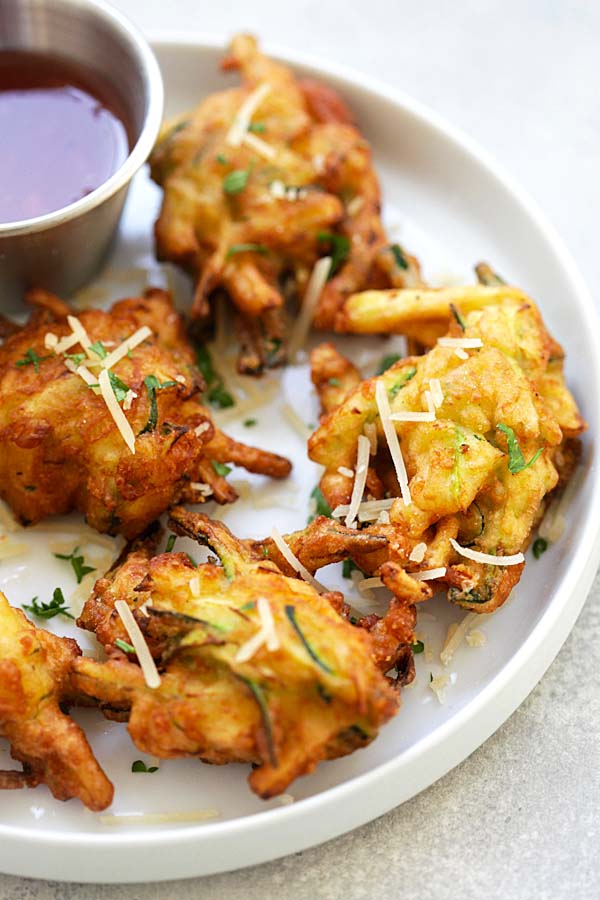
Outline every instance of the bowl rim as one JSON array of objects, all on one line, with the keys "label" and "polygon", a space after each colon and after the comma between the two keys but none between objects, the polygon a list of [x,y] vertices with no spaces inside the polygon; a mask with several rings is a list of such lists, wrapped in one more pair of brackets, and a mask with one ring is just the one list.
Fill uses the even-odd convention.
[{"label": "bowl rim", "polygon": [[[31,867],[29,876],[87,883],[123,883],[173,880],[227,871],[265,862],[323,843],[375,819],[437,781],[490,737],[524,701],[553,661],[570,632],[584,604],[600,560],[600,470],[595,459],[586,466],[587,489],[592,496],[579,543],[565,566],[562,591],[557,592],[519,649],[482,691],[446,722],[401,755],[294,804],[233,819],[146,831],[98,833],[32,831],[31,827],[0,824],[1,852],[16,855],[26,840]],[[501,184],[558,256],[572,289],[573,302],[577,307],[589,333],[598,334],[598,313],[589,290],[563,240],[531,197],[480,144],[424,103],[360,70],[265,40],[262,47],[273,58],[346,83],[348,87],[379,95],[463,150],[470,160]],[[148,41],[162,51],[175,49],[220,52],[227,46],[225,38],[199,31],[163,30],[148,32]],[[69,850],[82,855],[76,874],[64,873],[64,862],[55,862],[56,852]],[[145,851],[147,874],[141,878],[132,851]],[[600,417],[600,393],[590,390],[586,402]],[[590,377],[594,385],[600,384],[600,355],[593,358]],[[414,778],[408,786],[401,777],[408,768]],[[443,743],[446,752],[443,761],[436,753]],[[231,862],[231,847],[235,845],[235,860]],[[201,847],[205,856],[194,855]],[[8,873],[19,874],[14,866]]]},{"label": "bowl rim", "polygon": [[72,11],[74,17],[86,6],[108,25],[114,33],[125,39],[135,57],[145,82],[147,107],[142,126],[136,141],[125,160],[109,178],[84,197],[56,210],[38,216],[0,224],[0,239],[46,231],[82,216],[103,204],[125,187],[148,158],[157,138],[162,121],[164,105],[164,85],[159,65],[149,42],[141,31],[129,18],[104,0],[53,0],[53,5],[60,5]]}]

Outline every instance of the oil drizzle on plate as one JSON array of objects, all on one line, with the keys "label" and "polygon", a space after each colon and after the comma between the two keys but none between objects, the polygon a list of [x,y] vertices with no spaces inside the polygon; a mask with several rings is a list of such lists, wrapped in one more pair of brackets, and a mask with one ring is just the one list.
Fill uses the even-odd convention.
[{"label": "oil drizzle on plate", "polygon": [[16,50],[2,50],[0,56],[0,223],[8,223],[39,216],[63,208],[89,194],[116,172],[128,155],[130,144],[119,98],[94,72],[61,57]]}]

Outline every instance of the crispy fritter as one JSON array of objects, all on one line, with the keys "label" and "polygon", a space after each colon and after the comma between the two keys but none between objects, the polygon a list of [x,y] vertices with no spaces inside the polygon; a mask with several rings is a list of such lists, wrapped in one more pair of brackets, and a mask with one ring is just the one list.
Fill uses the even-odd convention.
[{"label": "crispy fritter", "polygon": [[72,663],[81,653],[75,640],[58,637],[34,626],[21,611],[11,607],[0,591],[0,736],[7,738],[11,746],[11,755],[23,765],[23,771],[0,772],[0,789],[30,787],[45,783],[57,799],[64,800],[77,797],[89,808],[96,811],[104,809],[112,802],[113,788],[98,764],[82,731],[61,709],[73,694],[70,677]]},{"label": "crispy fritter", "polygon": [[[381,302],[377,293],[350,298],[344,313],[360,313],[367,330],[402,332],[434,345],[445,327],[453,338],[481,339],[482,347],[468,350],[468,358],[462,360],[453,348],[436,344],[426,355],[400,360],[380,376],[354,386],[354,371],[329,344],[312,352],[313,379],[326,410],[321,426],[309,439],[309,456],[326,467],[320,489],[332,508],[349,503],[354,480],[337,470],[355,467],[359,434],[375,432],[377,448],[371,455],[366,489],[367,499],[400,498],[400,488],[384,434],[375,395],[377,382],[384,384],[392,413],[427,411],[427,391],[433,400],[432,382],[438,381],[443,395],[432,421],[394,421],[409,479],[410,506],[397,499],[389,511],[389,525],[370,526],[370,530],[385,530],[388,536],[388,557],[409,573],[438,567],[447,570],[436,582],[447,586],[449,600],[476,612],[490,612],[504,602],[522,573],[523,563],[504,567],[466,560],[453,549],[449,539],[483,553],[504,556],[524,551],[543,512],[545,499],[557,486],[559,471],[572,472],[573,443],[586,426],[564,381],[562,348],[548,334],[535,303],[519,290],[502,284],[486,265],[477,267],[484,286],[415,292],[398,291],[398,297]],[[348,373],[338,389],[339,406],[332,409],[328,372]],[[411,561],[410,555],[421,542],[428,546],[422,562]],[[374,571],[364,559],[358,564],[367,571]]]},{"label": "crispy fritter", "polygon": [[[380,219],[380,191],[369,148],[342,99],[332,89],[313,80],[298,80],[288,67],[264,57],[252,36],[240,35],[234,38],[224,68],[240,70],[244,84],[206,97],[197,108],[165,126],[150,159],[153,179],[165,189],[162,209],[155,228],[157,256],[185,267],[197,279],[193,315],[203,322],[210,316],[209,297],[220,287],[232,301],[238,314],[238,338],[242,346],[240,370],[256,372],[284,361],[281,345],[284,334],[282,315],[284,289],[303,297],[311,270],[319,257],[332,253],[344,256],[323,291],[315,313],[315,326],[331,330],[338,311],[350,294],[369,287],[414,286],[421,284],[418,262],[398,248],[392,252]],[[253,114],[251,128],[232,143],[230,129],[242,106],[258,89],[262,94]]]},{"label": "crispy fritter", "polygon": [[[367,631],[349,624],[336,610],[342,600],[340,595],[319,594],[309,583],[283,574],[271,559],[268,545],[260,551],[249,542],[237,540],[223,524],[178,508],[169,522],[174,530],[208,545],[219,557],[221,565],[209,562],[195,568],[186,554],[174,552],[153,556],[153,536],[137,545],[119,569],[97,586],[80,623],[95,627],[100,640],[116,639],[114,602],[117,597],[128,602],[155,658],[161,675],[161,685],[153,690],[147,687],[139,667],[109,647],[115,658],[104,664],[87,659],[76,660],[74,681],[79,690],[105,707],[109,715],[126,714],[132,739],[141,750],[163,758],[194,756],[211,763],[250,762],[255,767],[248,780],[253,790],[265,799],[284,791],[294,778],[312,771],[320,760],[338,757],[372,741],[378,730],[397,710],[397,694],[376,666],[374,643]],[[346,545],[380,546],[381,538],[347,534]],[[330,530],[339,543],[341,528],[317,521],[313,535]],[[320,561],[328,558],[323,546],[316,551]],[[333,559],[339,558],[339,544],[330,551]]]},{"label": "crispy fritter", "polygon": [[[0,493],[24,524],[36,523],[47,516],[79,509],[96,530],[135,537],[175,501],[202,502],[212,495],[218,503],[232,502],[237,492],[217,470],[220,463],[230,462],[279,479],[290,473],[290,463],[280,456],[235,442],[217,429],[201,402],[202,379],[194,363],[194,352],[185,335],[183,323],[166,291],[148,290],[143,297],[119,301],[107,312],[96,309],[80,313],[77,318],[93,345],[87,352],[79,343],[57,354],[48,345],[71,334],[68,306],[40,290],[28,298],[38,307],[28,324],[6,339],[0,350]],[[102,368],[102,358],[144,325],[152,334],[110,368],[114,394],[135,436],[135,454],[130,451],[96,385]],[[92,387],[72,370],[83,364]]]}]

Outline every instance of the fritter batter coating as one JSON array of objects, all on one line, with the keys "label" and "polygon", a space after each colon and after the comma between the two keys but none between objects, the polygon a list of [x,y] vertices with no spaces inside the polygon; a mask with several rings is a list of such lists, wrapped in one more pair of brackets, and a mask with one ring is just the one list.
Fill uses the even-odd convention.
[{"label": "fritter batter coating", "polygon": [[[209,562],[196,567],[184,553],[171,552],[152,557],[151,539],[139,545],[119,570],[97,587],[96,595],[88,604],[81,624],[95,623],[100,640],[115,636],[112,606],[117,596],[129,604],[155,658],[162,678],[159,688],[149,689],[139,667],[120,654],[105,664],[86,659],[76,661],[74,683],[82,693],[97,700],[110,715],[126,715],[131,738],[141,750],[165,758],[194,755],[210,763],[247,762],[254,764],[248,783],[264,799],[284,791],[294,778],[312,771],[321,759],[336,758],[370,742],[384,722],[396,713],[399,696],[373,662],[373,641],[367,632],[350,624],[334,609],[343,603],[340,594],[319,594],[310,583],[283,574],[267,553],[235,538],[223,524],[177,508],[169,522],[176,531],[208,545],[220,558],[221,565]],[[364,548],[381,546],[381,538],[355,534],[345,539]],[[339,558],[339,545],[331,553]],[[320,547],[320,560],[328,554]]]},{"label": "fritter batter coating", "polygon": [[[74,317],[63,301],[37,290],[28,299],[38,307],[28,324],[6,339],[0,350],[0,494],[24,524],[35,523],[48,516],[79,509],[96,530],[134,538],[171,505],[180,500],[197,503],[211,497],[222,504],[236,499],[236,492],[222,475],[222,463],[233,463],[276,478],[288,476],[291,465],[280,456],[235,442],[217,429],[201,400],[203,382],[181,320],[166,291],[150,290],[142,297],[121,300],[109,311],[87,310]],[[130,431],[131,447],[120,430],[98,385],[108,375],[117,410]],[[123,342],[144,327],[148,329],[143,340],[107,369],[105,365]],[[61,351],[63,341],[72,345]]]},{"label": "fritter batter coating", "polygon": [[[503,286],[486,265],[477,268],[484,286],[416,292],[398,292],[397,300],[381,304],[377,293],[350,298],[343,314],[356,315],[373,331],[390,330],[414,336],[433,346],[425,355],[400,360],[381,375],[356,385],[356,371],[330,344],[316,349],[312,355],[313,379],[324,404],[322,424],[309,440],[309,457],[327,467],[321,481],[321,490],[332,508],[349,504],[355,478],[339,472],[356,466],[358,437],[365,432],[372,441],[365,491],[367,499],[397,498],[387,513],[389,525],[372,525],[369,529],[388,533],[389,557],[410,573],[440,568],[435,584],[447,586],[449,600],[475,612],[489,613],[504,602],[521,574],[524,562],[509,566],[467,559],[456,547],[499,557],[518,555],[526,548],[545,507],[545,499],[556,488],[561,470],[565,481],[575,460],[574,440],[586,427],[563,377],[563,350],[550,336],[533,301],[515,287]],[[399,480],[384,432],[376,387],[383,384],[395,428],[407,474],[410,503],[403,502]],[[330,372],[335,372],[336,395],[331,395]],[[451,343],[436,343],[446,328]],[[373,572],[367,561],[360,568]]]},{"label": "fritter batter coating", "polygon": [[34,626],[21,611],[11,607],[0,591],[0,736],[7,738],[11,746],[11,755],[23,765],[23,771],[0,772],[0,789],[32,787],[45,783],[57,799],[64,800],[77,797],[93,811],[103,810],[112,803],[113,787],[99,766],[81,729],[61,708],[74,695],[70,678],[72,662],[79,657],[81,651],[74,640],[58,637]]},{"label": "fritter batter coating", "polygon": [[[341,98],[330,88],[313,80],[296,78],[288,67],[264,57],[251,35],[234,37],[223,68],[240,70],[244,84],[206,97],[197,108],[165,126],[151,157],[152,178],[164,189],[163,205],[155,228],[157,257],[182,265],[197,279],[193,315],[204,323],[210,315],[209,297],[217,289],[222,289],[235,305],[238,317],[238,337],[243,348],[239,363],[240,371],[259,372],[263,367],[280,364],[284,359],[283,293],[304,296],[312,268],[321,256],[333,256],[331,272],[314,314],[315,326],[332,330],[338,310],[350,294],[371,287],[411,287],[421,284],[418,262],[386,238],[380,216],[380,187],[372,165],[370,149]],[[243,116],[250,103],[250,119]]]}]

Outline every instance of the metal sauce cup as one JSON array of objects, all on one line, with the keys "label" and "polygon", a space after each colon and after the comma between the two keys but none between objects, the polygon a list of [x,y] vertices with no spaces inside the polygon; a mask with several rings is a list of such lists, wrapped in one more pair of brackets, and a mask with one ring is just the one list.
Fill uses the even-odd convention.
[{"label": "metal sauce cup", "polygon": [[163,114],[163,84],[157,61],[143,36],[119,13],[100,0],[3,0],[0,4],[0,48],[57,54],[94,71],[109,91],[113,88],[124,106],[133,146],[125,162],[108,180],[83,198],[61,209],[38,217],[0,225],[0,310],[16,310],[27,287],[40,286],[66,297],[91,279],[107,255],[119,221],[131,179],[146,160],[156,139]]}]

